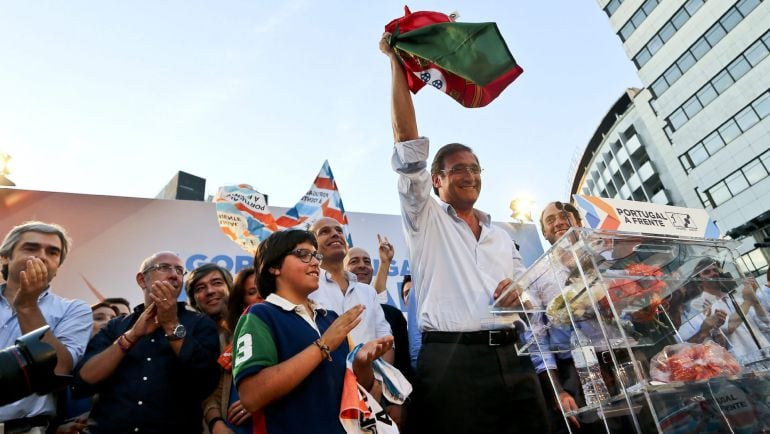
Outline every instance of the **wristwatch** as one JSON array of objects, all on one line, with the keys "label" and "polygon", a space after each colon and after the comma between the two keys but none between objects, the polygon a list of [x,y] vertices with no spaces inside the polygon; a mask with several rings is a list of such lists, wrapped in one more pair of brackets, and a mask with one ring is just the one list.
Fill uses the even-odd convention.
[{"label": "wristwatch", "polygon": [[165,337],[170,341],[175,341],[183,339],[186,335],[186,330],[185,326],[181,324],[177,324],[172,330],[171,333],[166,334]]}]

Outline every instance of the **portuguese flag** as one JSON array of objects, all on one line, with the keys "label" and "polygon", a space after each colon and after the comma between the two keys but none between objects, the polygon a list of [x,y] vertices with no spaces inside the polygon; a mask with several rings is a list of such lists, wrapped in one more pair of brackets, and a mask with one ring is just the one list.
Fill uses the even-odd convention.
[{"label": "portuguese flag", "polygon": [[410,90],[416,94],[424,85],[430,85],[444,92],[464,106],[472,108],[486,106],[523,72],[511,54],[495,23],[456,23],[451,17],[438,12],[422,11],[413,13],[405,6],[405,15],[388,23],[384,29],[391,34],[391,44],[404,65]]}]

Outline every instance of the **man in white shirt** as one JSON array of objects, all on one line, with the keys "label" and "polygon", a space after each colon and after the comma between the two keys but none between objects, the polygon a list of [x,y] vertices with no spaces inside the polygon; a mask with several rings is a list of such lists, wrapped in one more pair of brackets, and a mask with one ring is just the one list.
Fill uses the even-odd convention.
[{"label": "man in white shirt", "polygon": [[[398,185],[405,235],[410,253],[417,314],[415,326],[422,330],[422,347],[418,356],[415,393],[406,423],[411,432],[513,433],[548,432],[548,424],[543,396],[530,359],[516,356],[514,344],[517,338],[513,317],[494,317],[489,308],[525,269],[514,243],[504,230],[493,225],[489,215],[473,207],[481,190],[481,170],[478,159],[469,147],[459,144],[449,144],[439,149],[428,172],[428,139],[418,134],[414,109],[400,60],[389,45],[387,33],[380,42],[380,48],[390,59],[392,78],[392,118],[395,143],[391,164],[399,176]],[[497,303],[503,306],[517,302],[513,296]],[[429,197],[432,188],[439,200]]]},{"label": "man in white shirt", "polygon": [[[324,217],[318,220],[311,226],[310,230],[316,236],[318,244],[318,252],[324,256],[320,266],[322,270],[319,280],[319,288],[309,295],[310,299],[327,309],[341,315],[349,309],[359,304],[365,305],[365,309],[360,323],[351,331],[350,336],[354,345],[366,342],[392,334],[379,303],[376,290],[368,284],[358,282],[355,274],[344,270],[344,259],[348,252],[347,242],[341,224],[333,218]],[[383,356],[389,363],[393,362],[393,351],[392,349]]]}]

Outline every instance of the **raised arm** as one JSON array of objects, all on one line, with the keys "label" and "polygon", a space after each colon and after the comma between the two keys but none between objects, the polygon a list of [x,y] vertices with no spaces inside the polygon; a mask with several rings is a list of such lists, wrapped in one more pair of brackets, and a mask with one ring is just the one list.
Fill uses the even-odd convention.
[{"label": "raised arm", "polygon": [[[379,295],[386,290],[387,284],[387,280],[389,273],[390,265],[395,253],[392,245],[386,237],[379,234],[377,234],[378,242],[379,246],[378,251],[379,252],[380,264],[372,285]],[[383,300],[387,301],[387,297]]]},{"label": "raised arm", "polygon": [[92,322],[90,309],[83,303],[74,304],[67,310],[66,315],[58,324],[48,324],[38,302],[40,295],[49,287],[48,271],[42,260],[38,258],[31,258],[27,260],[25,270],[20,272],[20,287],[13,301],[13,308],[16,313],[21,333],[26,334],[46,325],[51,327],[50,332],[45,333],[42,340],[53,347],[57,355],[56,374],[65,375],[70,374],[77,360],[73,358],[73,352],[76,358],[82,355],[89,338]]},{"label": "raised arm", "polygon": [[395,142],[401,142],[415,139],[419,137],[417,128],[416,117],[414,107],[407,83],[405,73],[398,56],[390,45],[391,33],[385,32],[382,37],[379,44],[381,51],[390,58],[392,78],[391,112],[394,137]]}]

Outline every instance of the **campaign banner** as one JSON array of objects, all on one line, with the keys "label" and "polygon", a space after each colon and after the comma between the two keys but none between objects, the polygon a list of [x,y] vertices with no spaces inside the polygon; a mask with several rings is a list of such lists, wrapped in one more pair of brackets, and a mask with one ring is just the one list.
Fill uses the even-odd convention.
[{"label": "campaign banner", "polygon": [[248,253],[254,255],[260,242],[278,229],[274,218],[267,206],[266,197],[245,183],[237,186],[224,186],[219,188],[214,199],[216,206],[217,218],[221,229],[224,234]]},{"label": "campaign banner", "polygon": [[339,222],[342,227],[349,246],[353,246],[347,218],[339,191],[329,164],[326,159],[309,189],[295,205],[278,218],[274,218],[264,196],[249,185],[225,186],[219,188],[215,199],[218,222],[223,233],[251,255],[255,253],[260,242],[270,236],[273,232],[293,228],[307,230],[318,220],[325,217],[332,218]]},{"label": "campaign banner", "polygon": [[651,234],[715,239],[720,238],[720,232],[705,210],[663,205],[647,202],[640,202],[580,195],[572,195],[581,214],[585,225],[589,228]]}]

